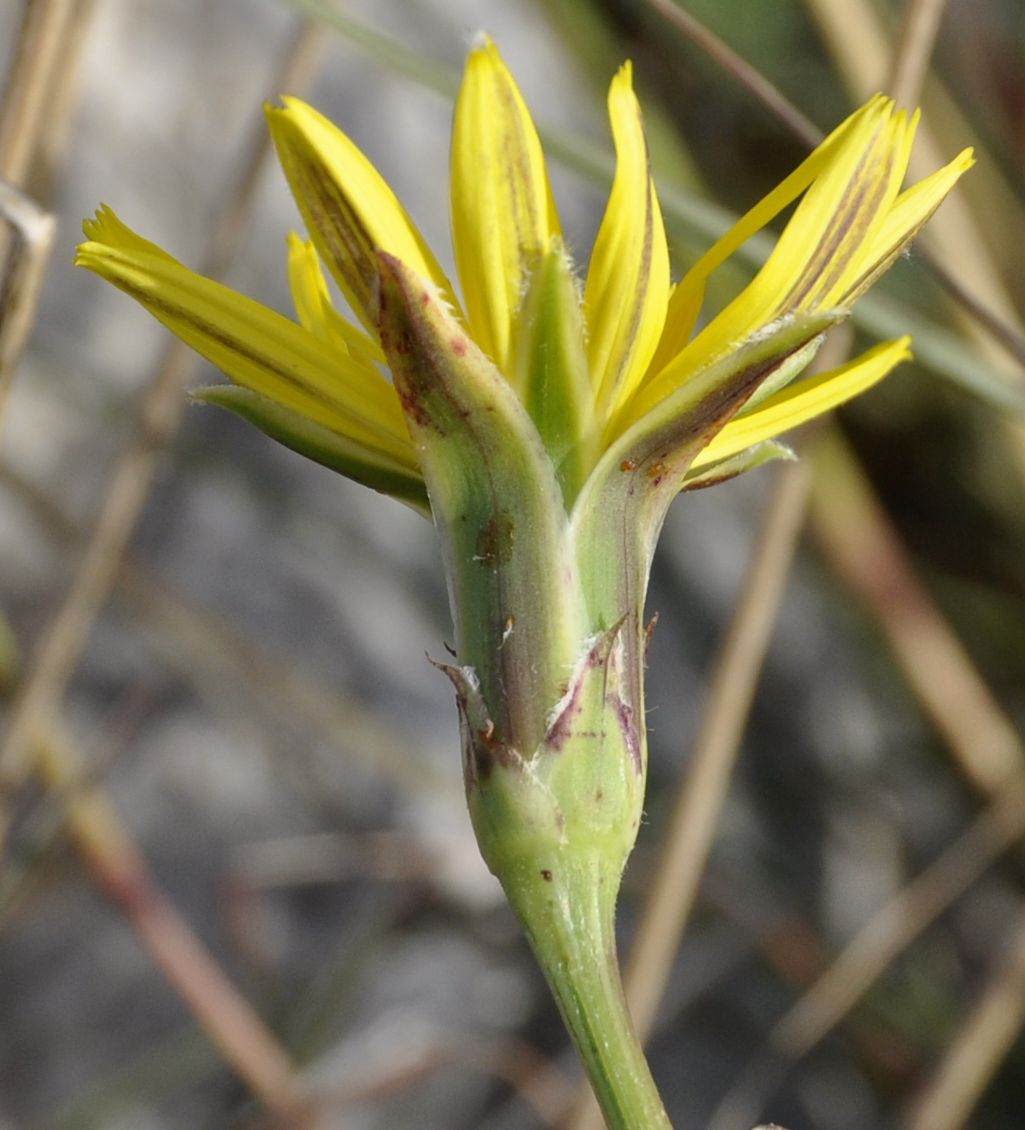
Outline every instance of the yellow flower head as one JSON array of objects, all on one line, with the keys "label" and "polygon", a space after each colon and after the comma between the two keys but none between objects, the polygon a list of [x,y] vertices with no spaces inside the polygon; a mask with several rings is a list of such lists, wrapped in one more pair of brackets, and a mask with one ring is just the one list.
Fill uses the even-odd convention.
[{"label": "yellow flower head", "polygon": [[[677,404],[693,411],[696,397],[713,398],[742,358],[759,361],[745,388],[708,417],[697,448],[671,470],[676,490],[734,472],[766,458],[767,440],[867,389],[908,355],[908,339],[888,342],[835,371],[790,384],[810,359],[824,328],[846,315],[855,299],[887,268],[973,161],[969,150],[923,181],[902,190],[916,123],[883,97],[874,98],[836,129],[782,184],[748,213],[672,287],[666,238],[629,62],[614,77],[607,100],[617,158],[616,174],[581,293],[564,252],[540,142],[522,97],[493,43],[485,39],[471,52],[455,111],[451,167],[452,232],[462,301],[396,196],[353,142],[310,106],[292,97],[267,112],[272,137],[312,241],[289,239],[289,275],[298,322],[200,276],[129,230],[106,207],[87,223],[77,261],[124,289],[235,383],[202,394],[239,412],[281,440],[357,479],[420,507],[426,506],[420,459],[382,344],[380,297],[382,254],[429,285],[457,326],[517,392],[555,463],[568,505],[604,455],[631,451],[626,437],[663,426]],[[724,310],[704,311],[706,280],[742,244],[798,198],[799,202],[773,252],[751,283]],[[334,309],[321,267],[325,264],[361,325],[351,323]]]}]

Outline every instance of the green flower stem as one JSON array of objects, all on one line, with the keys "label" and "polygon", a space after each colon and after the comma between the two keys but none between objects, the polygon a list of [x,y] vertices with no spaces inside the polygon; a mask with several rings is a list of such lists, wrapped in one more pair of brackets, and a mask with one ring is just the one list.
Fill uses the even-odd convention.
[{"label": "green flower stem", "polygon": [[[381,253],[377,301],[380,334],[423,470],[444,552],[456,631],[457,664],[441,665],[455,687],[460,711],[468,808],[483,857],[502,884],[531,942],[612,1130],[655,1130],[670,1127],[625,1006],[614,945],[614,910],[621,876],[640,824],[645,774],[641,615],[649,543],[626,528],[626,505],[609,528],[599,520],[600,496],[582,540],[565,508],[565,488],[530,416],[512,387],[470,340],[436,292],[400,263]],[[562,367],[573,360],[559,345],[558,319],[536,329],[552,360]],[[569,302],[557,255],[549,264],[556,275],[548,302]],[[541,400],[534,406],[546,429],[553,420]],[[574,385],[571,372],[561,388],[572,399]],[[632,548],[626,554],[615,538],[616,528]],[[599,527],[613,543],[597,544]]]},{"label": "green flower stem", "polygon": [[507,867],[503,876],[504,890],[518,915],[580,1055],[609,1130],[670,1130],[671,1126],[628,1012],[620,980],[613,924],[619,876],[611,874],[604,853],[573,851],[555,855],[555,865],[541,869],[540,860],[525,856],[518,867]]}]

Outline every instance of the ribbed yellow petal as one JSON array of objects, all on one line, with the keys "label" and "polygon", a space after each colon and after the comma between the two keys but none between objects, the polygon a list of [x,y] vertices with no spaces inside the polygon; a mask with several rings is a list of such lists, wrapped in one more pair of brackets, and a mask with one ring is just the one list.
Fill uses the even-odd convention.
[{"label": "ribbed yellow petal", "polygon": [[377,342],[349,322],[334,309],[316,250],[312,242],[290,232],[288,251],[288,271],[289,281],[298,320],[305,329],[342,352],[371,363],[384,363],[384,354]]},{"label": "ribbed yellow petal", "polygon": [[451,166],[451,220],[455,255],[471,336],[502,371],[508,373],[513,321],[532,272],[560,229],[538,136],[521,94],[493,42],[485,39],[469,56],[455,111]]},{"label": "ribbed yellow petal", "polygon": [[374,368],[338,351],[273,310],[193,272],[128,229],[107,209],[85,225],[90,240],[79,247],[75,263],[94,271],[136,299],[177,336],[227,374],[234,381],[298,413],[412,469],[418,467],[395,390]]},{"label": "ribbed yellow petal", "polygon": [[975,163],[972,149],[966,149],[947,165],[901,193],[884,216],[871,241],[845,280],[847,289],[841,297],[844,304],[849,305],[869,287],[888,267],[906,244],[914,238],[949,192],[960,176]]},{"label": "ribbed yellow petal", "polygon": [[910,338],[906,337],[876,346],[855,360],[839,368],[793,384],[749,412],[736,417],[700,452],[691,465],[691,472],[729,458],[764,441],[768,440],[834,408],[867,390],[884,377],[899,363],[910,358]]},{"label": "ribbed yellow petal", "polygon": [[[818,307],[838,305],[858,270],[857,265],[874,240],[874,236],[901,189],[918,115],[909,123],[902,111],[881,122],[860,153],[852,151],[858,162],[851,175],[845,171],[832,178],[826,176],[808,192],[773,252],[780,260],[780,271],[785,269],[784,258],[796,266],[803,259],[800,272],[793,272],[790,288],[779,298],[778,310],[813,310]],[[818,215],[829,212],[828,224],[818,224]]]},{"label": "ribbed yellow petal", "polygon": [[845,240],[854,237],[856,227],[863,231],[879,204],[885,191],[884,140],[893,103],[877,99],[856,118],[854,128],[844,135],[809,186],[771,254],[752,282],[705,327],[668,368],[689,369],[693,358],[713,359],[734,348],[756,330],[790,310],[812,308],[803,301],[817,284],[822,273],[842,271],[847,264],[838,257]]},{"label": "ribbed yellow petal", "polygon": [[174,262],[178,262],[159,246],[141,237],[121,221],[108,205],[100,205],[94,218],[88,218],[83,221],[83,231],[88,240],[98,241],[109,247],[147,254]]},{"label": "ribbed yellow petal", "polygon": [[[731,350],[775,320],[795,311],[845,309],[890,263],[972,160],[969,152],[961,155],[919,194],[898,194],[910,155],[917,115],[909,121],[888,99],[875,98],[849,119],[805,164],[805,174],[814,173],[813,179],[769,258],[751,283],[662,369],[648,379],[630,410],[635,417],[668,394],[694,367]],[[681,290],[695,298],[702,291],[709,266],[718,266],[726,250],[739,245],[740,235],[751,234],[758,206],[707,263],[704,259],[695,267],[696,283],[681,282]],[[791,189],[799,187],[800,179],[791,182]],[[661,346],[657,364],[665,354]]]},{"label": "ribbed yellow petal", "polygon": [[452,289],[431,251],[395,195],[364,154],[339,129],[311,107],[296,98],[284,98],[284,109],[266,108],[271,135],[294,196],[315,245],[356,315],[371,330],[373,326],[371,306],[376,279],[376,250],[387,250],[422,276],[433,281],[451,304],[456,305]]},{"label": "ribbed yellow petal", "polygon": [[608,105],[617,158],[616,172],[608,204],[595,243],[585,289],[584,307],[588,333],[588,358],[597,398],[599,416],[610,414],[630,394],[643,375],[659,342],[665,318],[670,281],[668,251],[661,212],[650,173],[650,164],[640,107],[632,88],[632,67],[626,62],[611,84]]},{"label": "ribbed yellow petal", "polygon": [[683,350],[689,340],[700,311],[709,277],[741,247],[803,193],[830,165],[839,149],[849,145],[852,137],[862,136],[886,106],[885,98],[877,96],[843,122],[782,182],[750,210],[696,262],[675,287],[671,295],[663,336],[651,366],[651,374],[656,374]]}]

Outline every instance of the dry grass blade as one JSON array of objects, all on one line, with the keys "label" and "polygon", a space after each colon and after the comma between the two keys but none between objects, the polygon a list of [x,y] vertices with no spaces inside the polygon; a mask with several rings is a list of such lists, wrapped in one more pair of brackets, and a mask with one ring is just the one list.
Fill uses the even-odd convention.
[{"label": "dry grass blade", "polygon": [[1025,775],[1021,775],[933,863],[880,910],[857,935],[818,982],[773,1029],[769,1042],[777,1052],[792,1059],[804,1055],[834,1028],[890,963],[1025,833]]},{"label": "dry grass blade", "polygon": [[[826,971],[773,1028],[766,1040],[765,1051],[754,1059],[721,1102],[708,1130],[729,1130],[752,1120],[783,1081],[794,1061],[804,1056],[839,1024],[885,970],[912,943],[1005,852],[1025,834],[1025,774],[1021,775],[924,871],[894,897],[862,929]],[[924,1122],[915,1130],[933,1130],[933,1123]]]},{"label": "dry grass blade", "polygon": [[0,217],[6,224],[11,235],[4,274],[0,284],[0,409],[1,413],[14,371],[32,327],[39,295],[55,232],[55,222],[53,216],[11,185],[0,182]]},{"label": "dry grass blade", "polygon": [[1023,918],[1011,943],[1010,951],[969,1018],[965,1022],[927,1091],[915,1106],[905,1123],[906,1130],[957,1130],[965,1125],[989,1081],[1010,1050],[1025,1022],[1025,920]]},{"label": "dry grass blade", "polygon": [[747,90],[811,149],[822,139],[821,131],[769,81],[719,37],[692,15],[670,0],[647,0],[648,5],[679,30],[710,58]]},{"label": "dry grass blade", "polygon": [[906,680],[968,780],[983,793],[991,796],[1025,767],[1021,739],[974,668],[970,658],[918,580],[897,535],[872,494],[851,452],[836,435],[821,439],[815,454],[818,472],[812,499],[812,528],[822,551],[846,587],[868,608],[884,633]]},{"label": "dry grass blade", "polygon": [[[794,1011],[778,1035],[792,1052],[800,1041],[802,1052],[836,1023],[884,967],[999,854],[1025,831],[1025,746],[972,666],[970,660],[913,576],[894,535],[862,483],[852,475],[849,457],[841,446],[824,449],[828,464],[821,495],[813,501],[814,528],[829,558],[848,584],[875,613],[907,678],[968,779],[995,800],[970,833],[957,842],[858,937],[816,988],[803,1016]],[[1009,1047],[1011,1036],[1025,1017],[1015,997],[1020,972],[1013,961],[1003,976],[1009,984],[1006,1008],[1002,1008],[993,991],[983,998],[917,1109],[931,1114],[954,1109],[966,1116]],[[963,1121],[930,1121],[920,1114],[914,1130],[959,1126]],[[967,1041],[978,1026],[993,1034],[981,1047]],[[844,497],[842,523],[832,508],[837,491]]]},{"label": "dry grass blade", "polygon": [[804,1055],[842,1020],[886,968],[1008,848],[1025,833],[1025,747],[971,664],[966,653],[919,584],[892,529],[872,497],[857,464],[836,435],[820,439],[815,454],[817,471],[811,498],[812,528],[827,558],[849,590],[866,604],[884,631],[907,681],[969,780],[992,800],[988,808],[938,859],[876,914],[802,999],[783,1017],[769,1036],[765,1055],[756,1060],[722,1103],[712,1127],[734,1126],[754,1115],[785,1073],[787,1064]]},{"label": "dry grass blade", "polygon": [[[183,390],[196,364],[195,355],[176,340],[166,350],[157,373],[147,392],[136,437],[120,458],[111,477],[110,486],[71,587],[39,645],[21,691],[13,706],[0,755],[0,793],[16,788],[28,765],[34,733],[43,719],[53,715],[80,654],[94,620],[115,579],[130,536],[147,497],[158,455],[175,431],[183,409]],[[270,146],[261,117],[248,148],[249,156],[213,227],[213,249],[202,273],[216,275],[240,238],[253,199],[256,177]],[[303,26],[288,46],[286,63],[270,82],[272,89],[300,90],[312,76],[317,40],[314,29]]]},{"label": "dry grass blade", "polygon": [[767,508],[752,560],[711,676],[709,692],[690,761],[666,834],[655,875],[647,893],[643,914],[626,964],[625,985],[635,1022],[643,1038],[650,1032],[671,964],[692,909],[719,819],[797,540],[802,527],[809,484],[808,469],[799,463],[780,468],[775,490]]},{"label": "dry grass blade", "polygon": [[[681,31],[750,93],[801,141],[811,149],[825,136],[783,93],[718,36],[671,0],[647,0],[648,5]],[[954,274],[926,249],[925,258],[938,281],[995,347],[994,358],[1005,363],[1009,357],[1025,369],[1025,333],[1009,305],[1005,291],[994,286],[993,271],[984,265],[970,273],[973,279],[985,278],[982,290]],[[874,17],[860,9],[848,30],[841,11],[826,0],[809,0],[809,5],[861,98],[884,85],[875,60],[892,57]],[[906,5],[888,83],[884,84],[898,103],[911,107],[919,100],[946,0],[914,0]],[[941,162],[932,151],[922,160],[919,174]],[[962,265],[958,255],[944,255],[944,260]],[[959,209],[962,221],[966,212],[957,202],[947,207]],[[950,232],[956,232],[958,220],[947,225]],[[849,29],[851,41],[844,40]]]},{"label": "dry grass blade", "polygon": [[911,107],[918,100],[924,81],[947,0],[909,0],[904,6],[902,21],[894,53],[887,89],[899,105]]},{"label": "dry grass blade", "polygon": [[54,89],[61,81],[62,64],[70,43],[87,15],[87,5],[81,0],[27,0],[14,61],[0,103],[0,179],[19,185],[23,183],[37,149],[41,133],[50,127],[48,120],[52,111]]},{"label": "dry grass blade", "polygon": [[[217,617],[184,601],[129,557],[122,561],[117,578],[117,596],[126,601],[152,637],[153,644],[168,664],[200,691],[228,679],[249,698],[253,709],[278,720],[292,722],[298,717],[313,732],[337,746],[344,756],[358,760],[401,790],[420,795],[425,791],[455,796],[458,790],[426,760],[410,758],[410,738],[385,720],[293,664],[276,657],[255,640]],[[85,538],[60,505],[0,458],[0,485],[27,507],[62,553],[71,553]]]},{"label": "dry grass blade", "polygon": [[989,807],[937,860],[877,913],[815,984],[777,1024],[768,1038],[766,1053],[753,1063],[720,1106],[712,1128],[732,1127],[752,1118],[786,1073],[788,1063],[804,1055],[839,1023],[888,966],[1007,849],[1025,833],[1025,747],[916,578],[898,539],[872,495],[854,458],[836,434],[820,439],[815,453],[817,471],[811,498],[812,528],[823,552],[847,588],[865,603],[884,631],[905,678],[968,779],[992,801]]},{"label": "dry grass blade", "polygon": [[30,332],[54,234],[54,220],[42,206],[23,192],[34,161],[67,121],[76,74],[75,60],[92,7],[91,0],[30,0],[25,6],[14,57],[0,100],[0,215],[6,224],[0,228],[0,263],[4,264],[0,290],[0,414],[3,408],[13,373]]},{"label": "dry grass blade", "polygon": [[[928,256],[940,282],[978,324],[973,335],[998,363],[1009,356],[1025,368],[1025,332],[972,216],[957,193],[931,223],[929,244],[942,250],[941,260]],[[876,12],[864,3],[841,4],[831,0],[809,0],[809,6],[849,85],[860,98],[877,88],[880,81],[873,68],[891,55]],[[899,103],[910,107],[922,99],[928,64],[947,0],[909,0],[905,8],[886,88]],[[938,149],[926,123],[919,130],[914,169],[939,162]],[[957,276],[945,268],[944,263],[957,263]]]}]

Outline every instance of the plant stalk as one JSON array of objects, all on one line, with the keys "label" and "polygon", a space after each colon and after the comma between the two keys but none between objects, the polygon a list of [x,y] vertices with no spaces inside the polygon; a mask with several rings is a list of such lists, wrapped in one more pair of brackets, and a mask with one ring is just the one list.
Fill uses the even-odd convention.
[{"label": "plant stalk", "polygon": [[619,877],[610,874],[607,856],[600,852],[585,854],[577,850],[557,858],[556,865],[541,869],[528,855],[517,868],[508,868],[502,878],[506,894],[519,917],[580,1056],[609,1130],[671,1130],[671,1125],[653,1079],[627,1007],[620,977],[614,933],[614,912]]}]

